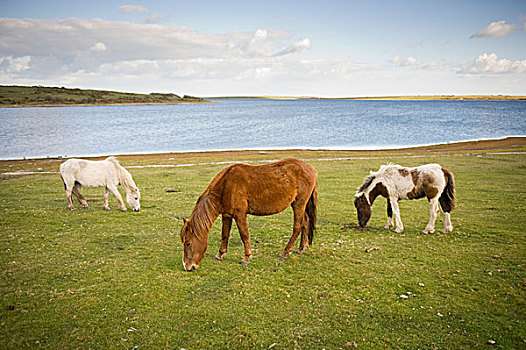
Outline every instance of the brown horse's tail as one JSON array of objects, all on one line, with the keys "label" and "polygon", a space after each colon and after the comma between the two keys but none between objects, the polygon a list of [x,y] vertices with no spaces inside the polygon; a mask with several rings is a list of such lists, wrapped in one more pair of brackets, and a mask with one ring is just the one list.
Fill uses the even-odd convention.
[{"label": "brown horse's tail", "polygon": [[306,208],[306,213],[309,219],[308,230],[308,237],[309,245],[313,243],[314,233],[316,229],[316,219],[317,211],[318,193],[317,184],[316,184],[307,203]]},{"label": "brown horse's tail", "polygon": [[456,204],[455,200],[454,177],[452,173],[446,169],[442,168],[446,181],[446,185],[439,199],[440,204],[444,213],[450,213],[454,209]]}]

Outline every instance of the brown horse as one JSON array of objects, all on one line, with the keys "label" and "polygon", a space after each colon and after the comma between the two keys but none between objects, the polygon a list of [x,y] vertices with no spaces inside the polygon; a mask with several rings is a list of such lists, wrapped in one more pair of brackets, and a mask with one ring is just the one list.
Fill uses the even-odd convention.
[{"label": "brown horse", "polygon": [[247,214],[261,216],[277,214],[291,205],[294,216],[293,233],[283,252],[278,257],[283,260],[292,249],[299,234],[301,233],[300,245],[296,253],[301,253],[312,243],[316,222],[317,190],[317,173],[314,167],[302,161],[295,159],[285,159],[274,163],[257,166],[253,166],[245,164],[234,164],[225,168],[216,175],[198,200],[188,220],[183,219],[184,224],[181,230],[181,240],[183,244],[183,265],[186,271],[193,271],[198,268],[207,248],[209,231],[213,223],[220,214],[222,215],[222,237],[219,251],[213,260],[222,260],[223,256],[227,251],[228,241],[233,219],[235,220],[244,246],[245,254],[240,264],[247,265],[252,254],[249,242],[249,234],[247,222]]}]

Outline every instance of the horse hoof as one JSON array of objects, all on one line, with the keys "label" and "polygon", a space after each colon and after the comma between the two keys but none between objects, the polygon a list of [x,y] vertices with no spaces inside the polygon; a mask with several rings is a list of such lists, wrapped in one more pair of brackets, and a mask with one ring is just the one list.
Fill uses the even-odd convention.
[{"label": "horse hoof", "polygon": [[280,261],[284,261],[285,260],[285,256],[279,255],[278,257]]},{"label": "horse hoof", "polygon": [[110,211],[112,209],[108,207],[107,207],[103,209],[106,211]]},{"label": "horse hoof", "polygon": [[250,263],[247,261],[241,261],[240,264],[244,266],[246,266]]},{"label": "horse hoof", "polygon": [[126,208],[122,209],[124,208],[119,209],[123,212],[126,212],[128,210]]},{"label": "horse hoof", "polygon": [[212,259],[214,260],[217,261],[221,261],[224,259],[221,257],[216,256]]},{"label": "horse hoof", "polygon": [[294,253],[298,255],[302,254],[305,250],[306,249],[299,249],[294,252]]}]

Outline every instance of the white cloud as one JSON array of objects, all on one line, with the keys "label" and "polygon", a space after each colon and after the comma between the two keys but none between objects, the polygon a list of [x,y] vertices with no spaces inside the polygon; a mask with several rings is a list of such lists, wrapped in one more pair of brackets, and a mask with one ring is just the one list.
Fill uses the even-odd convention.
[{"label": "white cloud", "polygon": [[165,19],[165,15],[160,13],[151,13],[146,19],[146,23],[157,23],[162,21]]},{"label": "white cloud", "polygon": [[123,6],[119,6],[120,11],[123,13],[127,14],[135,12],[145,13],[149,11],[143,6],[141,5],[121,5]]},{"label": "white cloud", "polygon": [[390,63],[397,65],[401,67],[418,67],[422,66],[422,63],[415,58],[413,57],[408,57],[406,58],[398,56],[394,56],[396,57],[391,58]]},{"label": "white cloud", "polygon": [[517,25],[507,24],[506,25],[506,21],[502,20],[503,21],[494,22],[490,23],[487,28],[476,33],[469,38],[495,37],[501,37],[511,33],[512,32],[517,29]]},{"label": "white cloud", "polygon": [[90,50],[98,52],[102,52],[106,51],[106,45],[104,43],[98,42],[91,47],[90,46]]},{"label": "white cloud", "polygon": [[304,39],[296,43],[289,44],[292,35],[286,30],[259,30],[255,32],[233,32],[222,34],[204,34],[183,26],[142,24],[121,21],[117,22],[98,19],[82,19],[74,18],[58,20],[0,18],[0,30],[2,37],[0,44],[0,55],[17,57],[30,56],[35,59],[41,57],[55,57],[64,65],[68,65],[75,56],[91,49],[101,51],[110,46],[112,54],[104,55],[102,63],[115,62],[126,60],[147,59],[159,60],[170,59],[245,57],[270,57],[285,50],[284,54],[302,51],[310,46],[310,39]]},{"label": "white cloud", "polygon": [[311,47],[311,43],[309,38],[305,38],[301,40],[296,42],[289,46],[273,54],[273,56],[281,56],[291,54],[297,52],[299,52],[305,49],[310,49]]},{"label": "white cloud", "polygon": [[[120,21],[108,21],[100,19],[83,19],[73,18],[57,20],[0,18],[0,57],[4,57],[0,67],[0,83],[11,83],[31,80],[35,81],[72,82],[98,77],[108,82],[114,76],[115,80],[128,76],[143,77],[145,81],[149,79],[153,82],[163,79],[227,79],[268,81],[277,76],[283,76],[294,70],[295,59],[286,59],[309,48],[311,44],[308,38],[296,41],[287,30],[259,30],[252,32],[233,32],[221,34],[204,34],[186,27],[174,25],[142,24]],[[306,72],[296,72],[300,75]]]},{"label": "white cloud", "polygon": [[20,57],[14,58],[10,56],[6,57],[0,57],[0,70],[4,70],[9,73],[17,73],[21,72],[30,68],[31,57],[27,56]]},{"label": "white cloud", "polygon": [[511,61],[511,60],[504,58],[499,59],[495,53],[483,53],[476,58],[473,62],[454,69],[459,73],[468,74],[492,74],[515,73],[524,73],[526,70],[526,60]]}]

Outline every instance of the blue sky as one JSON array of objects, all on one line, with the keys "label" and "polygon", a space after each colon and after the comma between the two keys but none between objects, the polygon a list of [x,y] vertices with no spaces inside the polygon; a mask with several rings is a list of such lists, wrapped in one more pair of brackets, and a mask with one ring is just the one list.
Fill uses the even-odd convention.
[{"label": "blue sky", "polygon": [[526,1],[260,1],[54,1],[0,1],[0,84],[45,85],[141,92],[171,92],[203,96],[232,95],[270,95],[335,97],[358,96],[456,94],[526,94]]}]

